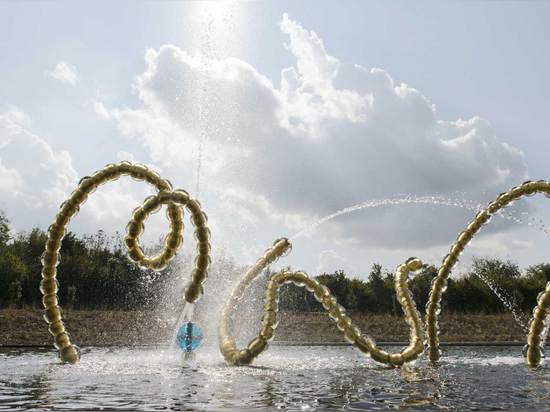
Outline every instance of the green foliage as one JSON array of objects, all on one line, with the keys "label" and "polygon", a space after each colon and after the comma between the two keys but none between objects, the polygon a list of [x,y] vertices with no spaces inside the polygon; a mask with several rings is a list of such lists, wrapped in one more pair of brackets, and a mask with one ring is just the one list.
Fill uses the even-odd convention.
[{"label": "green foliage", "polygon": [[[59,297],[63,305],[79,308],[112,308],[129,309],[155,306],[160,299],[166,285],[156,272],[141,269],[129,259],[123,246],[121,236],[107,237],[104,232],[100,231],[93,235],[79,237],[70,232],[64,238],[60,252],[62,257],[58,270],[58,278],[60,282]],[[0,307],[27,305],[40,307],[42,298],[39,288],[41,277],[41,266],[40,257],[43,253],[47,237],[46,232],[36,228],[27,233],[21,233],[12,238],[9,235],[9,227],[3,228],[3,224],[7,225],[7,219],[0,213],[0,243],[0,272]],[[171,279],[172,266],[169,266],[163,274],[165,279]]]},{"label": "green foliage", "polygon": [[9,226],[9,222],[2,211],[0,211],[0,248],[3,248],[7,244],[11,237],[10,232]]},{"label": "green foliage", "polygon": [[[515,308],[522,312],[529,312],[536,304],[536,297],[545,287],[550,278],[550,264],[541,264],[529,267],[523,275],[517,265],[511,262],[494,259],[475,258],[472,267],[472,271],[460,277],[448,279],[448,288],[443,301],[444,310],[459,313],[499,313],[507,310],[502,302],[481,278],[488,279],[511,304]],[[396,299],[394,285],[394,274],[383,269],[381,265],[374,264],[367,280],[348,278],[341,270],[331,274],[323,274],[317,277],[320,283],[326,285],[345,309],[373,313],[403,314],[401,308]],[[418,308],[423,312],[428,300],[432,280],[437,276],[437,267],[426,264],[408,283]],[[297,287],[286,286],[282,291],[280,305],[283,310],[322,311],[322,306],[312,299],[310,294]]]},{"label": "green foliage", "polygon": [[[120,235],[110,237],[100,230],[95,234],[80,237],[70,232],[64,238],[61,249],[61,262],[58,268],[58,277],[60,281],[59,297],[63,305],[78,308],[107,308],[130,309],[156,306],[162,299],[164,294],[174,289],[168,282],[173,282],[174,262],[162,274],[141,269],[128,258]],[[475,258],[470,273],[449,279],[447,292],[442,303],[445,311],[468,313],[496,313],[505,311],[504,305],[485,283],[490,283],[518,309],[527,312],[536,305],[536,298],[550,280],[550,263],[544,263],[528,267],[523,274],[517,265],[509,261]],[[27,233],[12,234],[7,218],[0,211],[0,307],[28,305],[39,307],[41,303],[41,294],[39,290],[41,266],[40,259],[47,237],[45,231],[34,229]],[[350,278],[342,271],[321,274],[317,278],[319,282],[327,286],[340,304],[348,310],[376,313],[403,314],[396,299],[394,287],[394,274],[375,263],[366,278]],[[282,310],[303,311],[321,311],[322,307],[308,291],[293,285],[283,285],[280,296],[280,306]],[[428,299],[432,281],[437,273],[437,267],[426,265],[409,281],[409,286],[419,309],[423,312]]]},{"label": "green foliage", "polygon": [[0,305],[6,305],[8,302],[19,306],[22,302],[22,290],[24,282],[27,280],[28,272],[26,265],[22,259],[11,251],[4,250],[0,255],[0,271],[2,284],[0,287]]}]

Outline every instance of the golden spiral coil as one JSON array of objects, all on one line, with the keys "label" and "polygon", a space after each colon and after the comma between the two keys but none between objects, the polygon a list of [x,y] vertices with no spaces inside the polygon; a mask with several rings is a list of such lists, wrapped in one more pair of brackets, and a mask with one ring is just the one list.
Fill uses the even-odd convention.
[{"label": "golden spiral coil", "polygon": [[[421,268],[422,262],[414,257],[398,267],[395,282],[396,293],[405,315],[405,319],[410,329],[409,345],[400,352],[391,354],[377,347],[373,339],[366,335],[362,335],[328,289],[303,272],[293,272],[285,271],[275,274],[270,280],[266,289],[263,323],[257,338],[253,339],[246,348],[237,349],[235,341],[229,330],[230,318],[237,302],[243,295],[245,290],[250,284],[266,267],[289,249],[291,245],[287,239],[280,239],[251,267],[232,292],[225,308],[222,313],[219,329],[219,346],[224,358],[231,364],[249,364],[261,353],[265,351],[277,325],[278,297],[279,289],[283,283],[291,282],[308,290],[320,302],[349,342],[378,362],[392,366],[398,366],[416,359],[424,350],[424,327],[407,284],[408,274]],[[459,257],[474,236],[499,210],[522,197],[542,193],[550,198],[550,182],[541,181],[528,181],[500,195],[475,217],[459,235],[446,256],[433,281],[426,309],[426,334],[430,360],[435,363],[440,357],[439,331],[438,320],[441,310],[441,299],[447,287],[447,280]],[[543,354],[541,347],[546,318],[550,313],[550,281],[544,291],[539,295],[530,325],[527,341],[526,359],[529,366],[536,367],[540,365]]]},{"label": "golden spiral coil", "polygon": [[[49,227],[45,250],[42,256],[42,278],[40,289],[43,295],[44,317],[54,338],[54,343],[63,362],[76,363],[80,357],[79,348],[73,344],[62,320],[62,312],[58,302],[57,266],[60,261],[59,251],[69,223],[72,217],[78,213],[80,207],[97,187],[107,182],[115,180],[124,175],[128,175],[137,180],[145,181],[153,185],[159,192],[155,195],[147,198],[141,206],[134,210],[131,220],[127,227],[127,234],[125,241],[130,258],[142,267],[157,270],[163,269],[175,255],[182,242],[183,222],[183,206],[189,211],[195,227],[195,236],[197,240],[197,256],[191,280],[184,292],[184,300],[193,304],[203,293],[202,283],[206,280],[210,258],[210,234],[207,224],[207,217],[202,211],[199,201],[190,198],[186,191],[180,190],[173,191],[171,183],[143,165],[122,162],[117,164],[109,165],[97,172],[92,176],[81,179],[76,189],[67,200],[62,204],[53,224]],[[146,257],[138,243],[138,239],[143,230],[143,224],[149,215],[159,209],[163,205],[167,205],[167,216],[170,222],[170,231],[166,238],[164,248],[156,257]]]},{"label": "golden spiral coil", "polygon": [[401,352],[391,354],[377,347],[373,340],[367,336],[363,336],[360,331],[346,314],[344,309],[331,294],[328,288],[301,271],[294,272],[288,271],[279,272],[272,276],[268,283],[264,303],[264,314],[262,326],[257,337],[250,342],[245,349],[237,349],[235,340],[228,329],[232,310],[248,286],[266,267],[290,248],[289,240],[284,238],[275,242],[246,274],[231,294],[226,307],[222,312],[219,328],[219,340],[220,350],[228,363],[237,365],[248,364],[267,348],[269,342],[273,339],[274,331],[277,325],[278,300],[280,287],[286,283],[292,283],[298,286],[306,288],[320,302],[349,342],[353,344],[360,350],[379,362],[398,366],[415,359],[422,353],[424,345],[423,326],[420,316],[408,287],[407,281],[410,271],[420,270],[422,263],[419,259],[412,258],[398,267],[395,283],[398,298],[404,312],[411,331],[409,345]]},{"label": "golden spiral coil", "polygon": [[[371,337],[361,333],[327,287],[301,271],[282,271],[275,274],[269,280],[265,294],[262,325],[257,335],[245,348],[239,349],[230,331],[230,321],[237,303],[243,296],[247,288],[262,271],[292,248],[287,238],[278,239],[247,272],[232,291],[221,315],[218,331],[220,352],[231,366],[249,364],[267,348],[274,335],[277,325],[279,290],[284,283],[292,283],[309,291],[320,302],[349,342],[376,361],[387,365],[398,366],[418,358],[424,350],[424,329],[426,333],[429,359],[435,362],[440,356],[439,332],[438,319],[441,309],[441,300],[447,287],[447,280],[460,255],[471,240],[495,213],[514,201],[541,192],[550,198],[550,183],[540,180],[526,182],[500,195],[475,217],[458,236],[432,282],[424,324],[408,287],[409,274],[420,269],[423,263],[417,258],[411,258],[397,268],[395,279],[395,290],[410,329],[409,345],[398,353],[390,353],[379,348]],[[68,224],[91,193],[100,185],[126,175],[151,184],[159,191],[156,195],[148,197],[141,206],[135,209],[128,227],[125,242],[130,258],[142,267],[157,270],[163,269],[175,255],[182,242],[184,208],[190,212],[197,241],[197,255],[191,279],[184,292],[184,300],[193,304],[203,293],[202,284],[206,279],[210,262],[210,234],[207,224],[207,218],[198,201],[189,197],[188,193],[182,190],[172,190],[171,184],[143,165],[123,162],[106,166],[90,177],[82,178],[77,188],[61,206],[53,224],[48,228],[48,237],[42,259],[42,278],[40,289],[43,295],[44,316],[63,362],[74,363],[80,359],[79,348],[73,344],[62,320],[62,313],[58,303],[57,266],[60,260],[59,250]],[[529,329],[526,356],[528,366],[539,367],[543,356],[541,346],[546,319],[550,313],[550,281],[538,298]],[[163,250],[156,256],[147,258],[138,242],[145,220],[162,206],[166,204],[170,227]]]},{"label": "golden spiral coil", "polygon": [[[441,310],[441,299],[447,288],[447,280],[459,257],[472,239],[487,222],[500,210],[515,201],[523,197],[530,196],[540,193],[550,198],[550,183],[543,180],[527,181],[507,192],[502,193],[484,209],[477,213],[473,220],[467,225],[466,229],[459,234],[456,241],[451,247],[449,253],[445,256],[436,276],[433,281],[426,309],[426,331],[429,357],[431,361],[437,361],[440,356],[438,317]],[[550,281],[545,290],[539,297],[530,323],[527,341],[527,350],[526,354],[528,366],[539,367],[542,357],[542,350],[540,346],[543,340],[542,335],[545,324],[545,320],[549,312],[550,300]]]}]

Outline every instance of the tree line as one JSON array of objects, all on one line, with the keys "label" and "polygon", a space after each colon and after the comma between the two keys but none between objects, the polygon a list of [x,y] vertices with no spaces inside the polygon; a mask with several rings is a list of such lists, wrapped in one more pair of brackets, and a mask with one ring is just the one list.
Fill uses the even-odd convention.
[{"label": "tree line", "polygon": [[[61,245],[61,261],[58,267],[58,277],[60,281],[58,294],[63,306],[78,308],[108,308],[131,309],[152,306],[159,300],[164,288],[162,277],[157,272],[141,269],[128,258],[121,234],[107,236],[102,230],[92,235],[78,236],[71,232],[67,233]],[[0,214],[0,307],[13,306],[25,306],[40,307],[42,297],[39,287],[41,276],[41,256],[44,251],[47,235],[43,230],[36,228],[30,231],[13,235],[10,230],[9,223],[4,214]]]},{"label": "tree line", "polygon": [[[514,262],[485,258],[474,258],[471,270],[458,277],[449,278],[447,290],[442,302],[444,312],[463,313],[479,313],[488,314],[501,313],[512,308],[518,312],[530,312],[535,306],[537,297],[550,279],[550,264],[546,263],[531,266],[522,272]],[[394,273],[384,269],[378,264],[374,264],[367,280],[349,278],[342,270],[329,274],[323,274],[317,277],[322,284],[326,285],[345,309],[373,313],[382,313],[400,315],[402,311],[396,296],[394,284]],[[425,265],[408,284],[417,306],[423,312],[428,300],[431,284],[437,273],[437,268],[432,265]],[[283,309],[303,311],[321,311],[322,307],[311,294],[300,288],[291,288],[286,285],[280,304]],[[508,308],[503,304],[501,297],[507,302]]]},{"label": "tree line", "polygon": [[[157,307],[170,294],[179,296],[179,292],[174,292],[178,272],[183,264],[181,260],[173,262],[162,273],[141,269],[127,257],[122,235],[107,236],[103,231],[90,235],[76,235],[70,231],[64,238],[61,249],[61,262],[58,268],[60,280],[59,296],[63,306],[82,309],[132,309]],[[536,304],[536,298],[550,279],[550,263],[535,264],[522,271],[514,262],[485,258],[476,258],[468,272],[449,279],[448,288],[443,301],[443,310],[460,313],[499,313],[507,310],[491,288],[495,289],[512,307],[524,312],[530,311]],[[28,232],[13,234],[5,215],[0,212],[0,307],[17,306],[41,307],[41,294],[39,290],[41,266],[40,257],[44,250],[47,235],[43,230],[36,228]],[[393,271],[387,270],[375,263],[365,279],[348,277],[343,271],[323,274],[316,277],[322,284],[326,285],[346,309],[374,313],[401,314],[401,309],[395,295]],[[281,310],[306,311],[322,311],[320,304],[306,290],[290,285],[284,285],[281,291],[280,304]],[[419,273],[413,277],[409,284],[418,307],[423,310],[428,298],[432,280],[436,276],[437,268],[426,264]],[[231,273],[244,273],[243,269],[231,264]],[[227,268],[217,268],[214,273],[228,272]],[[213,278],[211,282],[220,282],[221,278]]]}]

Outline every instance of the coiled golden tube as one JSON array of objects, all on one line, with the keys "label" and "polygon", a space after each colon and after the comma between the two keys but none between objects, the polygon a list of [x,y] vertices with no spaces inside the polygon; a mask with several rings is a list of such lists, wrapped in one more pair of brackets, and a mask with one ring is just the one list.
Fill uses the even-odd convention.
[{"label": "coiled golden tube", "polygon": [[[413,258],[398,267],[395,282],[397,296],[405,314],[405,318],[410,328],[410,342],[408,347],[398,353],[391,354],[378,348],[370,337],[362,335],[327,288],[303,272],[285,271],[275,274],[270,280],[266,289],[263,323],[257,338],[253,339],[246,348],[238,349],[229,329],[230,318],[237,302],[243,295],[245,290],[260,272],[284,253],[291,248],[287,239],[280,239],[252,266],[232,292],[228,302],[222,313],[219,329],[219,345],[224,358],[231,364],[248,364],[266,349],[277,325],[278,297],[279,289],[283,283],[291,282],[308,290],[317,298],[349,342],[378,362],[393,366],[398,366],[415,359],[421,354],[424,348],[423,324],[407,285],[407,277],[410,271],[418,270],[423,265],[419,259]],[[440,303],[447,286],[447,280],[460,255],[476,233],[490,220],[491,216],[512,202],[522,197],[542,193],[550,198],[550,183],[542,180],[526,182],[500,195],[475,217],[459,235],[433,281],[426,309],[426,331],[430,360],[435,362],[440,358],[438,317],[440,313]],[[544,291],[539,295],[536,308],[534,309],[527,340],[526,358],[528,366],[539,367],[542,357],[541,341],[546,318],[550,313],[550,281]]]},{"label": "coiled golden tube", "polygon": [[[207,224],[207,217],[202,211],[199,202],[190,198],[186,191],[180,190],[173,191],[170,182],[161,178],[158,174],[141,165],[122,162],[106,166],[90,177],[84,177],[66,202],[62,204],[53,224],[49,227],[45,250],[42,256],[42,278],[40,289],[43,295],[44,317],[54,338],[54,343],[63,362],[76,363],[80,357],[80,352],[77,346],[73,344],[62,320],[62,311],[58,304],[57,292],[58,290],[57,269],[60,259],[59,250],[68,225],[72,217],[78,213],[80,207],[91,193],[99,186],[109,181],[115,180],[122,175],[128,175],[137,180],[145,181],[153,185],[158,191],[157,195],[147,198],[141,207],[134,210],[132,219],[128,225],[125,241],[130,258],[142,267],[157,270],[163,269],[175,255],[182,242],[183,222],[183,206],[189,211],[195,227],[195,236],[198,242],[195,266],[191,279],[184,292],[184,300],[193,304],[203,293],[202,284],[207,277],[210,260],[210,234]],[[138,243],[138,239],[143,230],[143,223],[151,213],[159,209],[162,205],[167,205],[167,216],[170,221],[170,232],[166,238],[164,248],[156,257],[146,257]]]},{"label": "coiled golden tube", "polygon": [[[156,188],[159,193],[146,199],[142,205],[134,210],[125,241],[130,258],[144,268],[161,270],[169,263],[182,243],[183,221],[183,208],[190,212],[197,241],[197,255],[191,279],[184,291],[185,302],[194,303],[203,293],[202,284],[206,279],[210,262],[210,234],[207,224],[207,219],[198,201],[193,199],[184,190],[172,190],[171,184],[143,165],[122,162],[117,164],[108,165],[91,176],[83,178],[67,201],[62,204],[53,224],[49,227],[45,250],[42,256],[42,277],[40,288],[43,295],[44,317],[54,338],[54,343],[63,362],[74,363],[80,359],[79,348],[73,344],[62,320],[62,311],[58,304],[57,266],[60,260],[59,250],[68,224],[88,197],[97,187],[122,175],[129,175],[135,179],[148,182]],[[378,362],[392,366],[398,366],[416,359],[424,351],[424,326],[408,286],[408,274],[422,268],[422,262],[416,258],[411,258],[397,268],[395,279],[396,292],[410,330],[409,345],[400,352],[390,353],[380,349],[370,337],[361,333],[330,292],[328,288],[301,271],[282,271],[272,276],[268,283],[265,295],[263,321],[258,335],[245,348],[239,349],[230,331],[230,319],[237,303],[243,296],[246,289],[262,271],[291,249],[291,244],[285,237],[276,241],[246,273],[233,290],[221,315],[219,326],[219,348],[228,363],[234,365],[249,364],[266,349],[273,338],[277,323],[279,292],[281,286],[289,282],[305,288],[320,302],[346,338],[360,350]],[[440,303],[447,286],[447,280],[460,255],[471,240],[496,212],[521,197],[542,193],[550,198],[550,183],[541,180],[527,182],[500,195],[475,217],[460,234],[443,261],[433,282],[426,308],[426,332],[430,361],[436,361],[440,358],[438,317],[440,313]],[[170,222],[170,231],[166,238],[164,248],[156,257],[146,257],[138,242],[145,220],[163,205],[167,205],[167,216]],[[530,325],[526,352],[527,364],[532,367],[539,367],[542,357],[541,341],[546,319],[550,312],[550,281],[545,290],[539,295]]]},{"label": "coiled golden tube", "polygon": [[[426,329],[429,359],[436,362],[440,357],[438,316],[441,310],[441,299],[447,287],[447,280],[452,270],[465,248],[485,223],[489,221],[494,214],[514,201],[526,196],[531,196],[540,192],[550,198],[550,183],[543,180],[537,181],[528,181],[501,194],[483,210],[478,213],[475,217],[458,236],[456,242],[452,245],[432,283],[428,302],[426,306]],[[531,321],[527,341],[528,348],[526,356],[528,365],[534,367],[540,366],[542,352],[540,347],[545,319],[549,311],[550,301],[550,282],[539,298]]]},{"label": "coiled golden tube", "polygon": [[327,287],[323,285],[303,272],[281,271],[270,278],[267,288],[264,303],[264,313],[262,325],[257,337],[250,341],[246,348],[238,349],[235,340],[230,332],[230,318],[236,304],[252,281],[270,264],[291,248],[288,239],[284,238],[276,241],[250,269],[232,292],[226,306],[222,312],[219,328],[219,342],[220,350],[228,363],[234,365],[249,364],[260,354],[267,349],[268,343],[272,340],[277,323],[277,317],[280,287],[286,283],[293,283],[298,286],[306,288],[320,302],[349,342],[378,362],[394,366],[398,366],[415,359],[422,353],[424,346],[423,325],[407,284],[409,272],[419,270],[422,266],[420,259],[412,258],[397,268],[395,283],[398,298],[405,314],[410,328],[410,343],[405,349],[397,353],[389,353],[377,347],[374,341],[370,337],[362,335],[360,330],[354,325],[350,317],[346,315],[345,310],[336,300]]}]

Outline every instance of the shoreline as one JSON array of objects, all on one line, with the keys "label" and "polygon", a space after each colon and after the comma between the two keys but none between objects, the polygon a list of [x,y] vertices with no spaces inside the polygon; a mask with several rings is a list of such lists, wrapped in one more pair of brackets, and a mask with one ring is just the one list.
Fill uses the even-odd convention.
[{"label": "shoreline", "polygon": [[[151,311],[89,310],[69,310],[64,310],[64,319],[75,342],[80,346],[163,346],[171,339],[174,324],[162,313]],[[492,315],[470,314],[443,314],[440,319],[441,331],[441,345],[481,346],[490,345],[520,346],[526,344],[526,335],[515,322],[511,314],[505,313]],[[334,324],[324,312],[282,312],[280,319],[272,345],[325,345],[342,346],[349,345]],[[16,309],[0,309],[0,347],[52,347],[52,340],[42,316],[42,311],[34,308]],[[403,317],[389,315],[362,313],[349,313],[353,320],[362,331],[376,340],[379,344],[388,346],[407,345],[409,331]],[[236,336],[244,336],[250,333],[240,333],[236,327]]]}]

